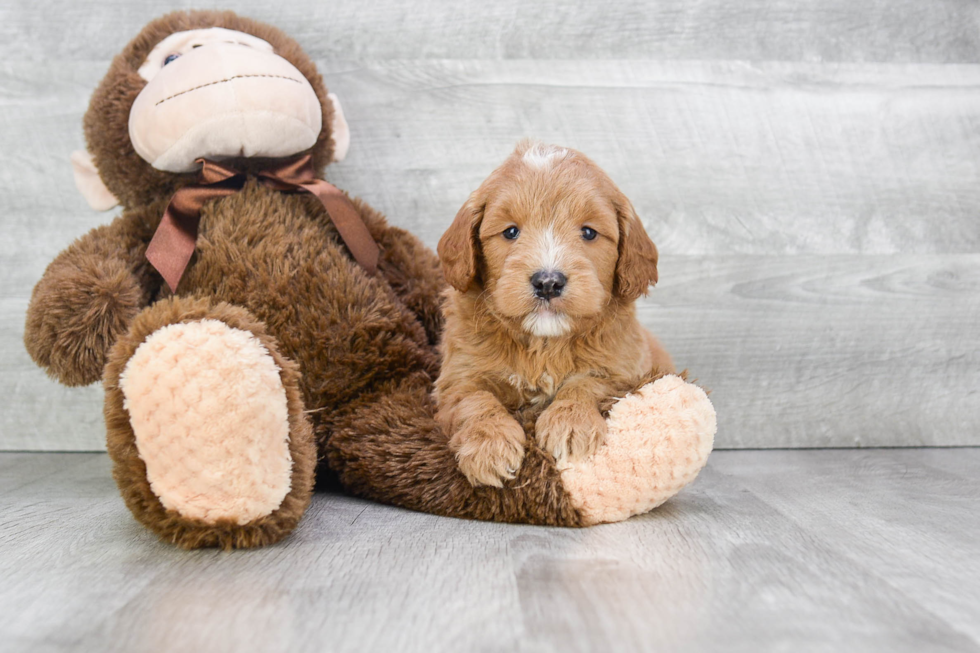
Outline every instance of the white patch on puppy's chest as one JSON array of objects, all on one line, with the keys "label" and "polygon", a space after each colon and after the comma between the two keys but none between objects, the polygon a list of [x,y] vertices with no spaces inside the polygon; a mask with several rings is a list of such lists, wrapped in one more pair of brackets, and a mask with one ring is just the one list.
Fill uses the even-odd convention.
[{"label": "white patch on puppy's chest", "polygon": [[508,382],[519,392],[526,402],[536,406],[553,398],[556,390],[556,385],[553,377],[549,374],[545,373],[534,383],[515,373],[508,376]]},{"label": "white patch on puppy's chest", "polygon": [[519,392],[523,392],[527,386],[523,378],[519,375],[515,373],[510,375],[507,379],[508,383],[512,386]]},{"label": "white patch on puppy's chest", "polygon": [[555,383],[553,378],[549,373],[544,373],[540,380],[540,389],[544,392],[550,396],[554,395],[555,391]]}]

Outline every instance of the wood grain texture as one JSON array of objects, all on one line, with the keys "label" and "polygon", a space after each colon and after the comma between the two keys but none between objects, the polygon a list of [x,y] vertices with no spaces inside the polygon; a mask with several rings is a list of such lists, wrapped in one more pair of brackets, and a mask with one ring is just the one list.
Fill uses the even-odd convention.
[{"label": "wood grain texture", "polygon": [[[973,210],[980,201],[980,66],[835,65],[590,61],[567,62],[401,61],[369,64],[320,62],[328,84],[344,99],[354,143],[348,159],[328,170],[332,180],[378,207],[433,245],[469,192],[509,153],[517,139],[529,135],[582,149],[608,171],[636,205],[662,250],[667,254],[932,253],[980,252],[980,227]],[[35,279],[52,254],[93,225],[109,218],[89,211],[74,188],[66,156],[83,145],[80,124],[89,93],[106,69],[106,63],[8,64],[0,64],[0,102],[6,127],[0,134],[0,147],[13,154],[0,175],[8,227],[0,255],[15,284]]]},{"label": "wood grain texture", "polygon": [[[848,457],[836,451],[814,451],[803,457],[786,452],[772,452],[764,456],[732,456],[725,460],[725,469],[754,494],[815,537],[830,543],[835,551],[888,581],[888,586],[914,599],[934,614],[943,616],[955,629],[977,641],[980,631],[977,608],[980,603],[980,583],[961,584],[964,578],[980,578],[975,525],[959,523],[956,515],[973,510],[980,500],[979,461],[974,450],[944,452],[933,450],[881,450]],[[785,470],[798,466],[805,459],[804,483],[786,483]],[[890,547],[893,542],[903,542],[902,546]]]},{"label": "wood grain texture", "polygon": [[641,321],[661,338],[677,363],[708,388],[718,413],[719,431],[715,444],[720,447],[815,447],[980,444],[980,306],[980,255],[970,255],[665,257],[660,265],[662,282],[640,306]]},{"label": "wood grain texture", "polygon": [[576,530],[469,522],[419,514],[334,495],[318,495],[297,531],[283,543],[264,550],[183,552],[160,542],[134,522],[115,493],[104,454],[0,454],[0,566],[0,644],[4,651],[291,651],[637,651],[963,651],[980,651],[980,566],[977,557],[980,449],[715,452],[697,481],[657,511],[623,523]]},{"label": "wood grain texture", "polygon": [[980,197],[980,66],[835,65],[592,61],[407,61],[355,66],[324,64],[328,83],[343,98],[351,98],[352,156],[330,174],[335,180],[411,225],[433,244],[470,191],[511,151],[517,138],[531,136],[580,149],[602,166],[630,197],[663,252],[671,254],[928,253],[980,251],[980,227],[974,211]]},{"label": "wood grain texture", "polygon": [[[980,407],[980,311],[980,254],[959,255],[661,257],[661,282],[639,306],[640,320],[663,341],[677,363],[709,390],[719,416],[718,448],[980,445]],[[34,366],[21,347],[7,354],[0,386],[25,409],[6,412],[2,443],[7,450],[54,449],[102,449],[104,435],[99,387],[71,390],[56,385]],[[26,302],[0,316],[0,335],[19,330]]]},{"label": "wood grain texture", "polygon": [[980,7],[973,3],[951,0],[878,2],[873,0],[745,0],[736,4],[721,0],[611,0],[599,3],[582,2],[502,0],[494,2],[440,0],[408,3],[395,0],[269,3],[263,0],[239,0],[232,4],[215,0],[176,0],[165,2],[105,0],[81,4],[67,0],[8,0],[0,9],[0,40],[16,59],[108,59],[149,20],[171,9],[225,8],[272,23],[298,37],[315,57],[358,59],[427,58],[564,59],[570,58],[790,60],[801,61],[980,62]]},{"label": "wood grain texture", "polygon": [[[556,2],[401,5],[389,2],[270,5],[249,0],[235,8],[283,27],[315,54],[329,87],[342,97],[354,139],[348,159],[328,170],[329,178],[434,245],[462,202],[521,136],[529,135],[579,148],[605,168],[634,202],[663,255],[662,284],[640,313],[693,375],[712,388],[721,416],[720,447],[977,444],[980,419],[976,365],[977,269],[980,250],[980,84],[978,6],[968,3],[802,2],[759,0],[733,5],[714,1],[572,5]],[[21,344],[24,314],[31,289],[50,260],[75,237],[112,216],[90,212],[73,187],[67,156],[82,145],[81,115],[113,52],[147,20],[167,8],[143,2],[84,5],[48,1],[4,3],[0,10],[0,224],[0,393],[13,399],[0,412],[0,450],[91,450],[103,447],[99,389],[63,390],[32,366]]]}]

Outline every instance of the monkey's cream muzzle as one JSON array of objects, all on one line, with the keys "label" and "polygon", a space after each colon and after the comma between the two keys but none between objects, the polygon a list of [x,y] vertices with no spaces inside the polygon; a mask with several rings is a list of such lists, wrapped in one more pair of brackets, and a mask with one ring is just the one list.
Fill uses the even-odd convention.
[{"label": "monkey's cream muzzle", "polygon": [[149,81],[133,103],[129,120],[129,135],[136,152],[156,169],[179,173],[195,171],[200,166],[194,162],[199,158],[218,160],[236,157],[285,157],[305,151],[316,143],[322,124],[321,106],[314,90],[300,71],[283,58],[275,54],[270,43],[250,35],[220,28],[174,33],[155,47],[138,73]]}]

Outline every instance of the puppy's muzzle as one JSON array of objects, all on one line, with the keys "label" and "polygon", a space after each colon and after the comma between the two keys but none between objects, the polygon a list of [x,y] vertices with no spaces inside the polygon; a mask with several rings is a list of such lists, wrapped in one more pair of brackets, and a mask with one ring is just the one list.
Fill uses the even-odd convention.
[{"label": "puppy's muzzle", "polygon": [[549,301],[552,299],[560,296],[567,282],[567,278],[563,273],[553,270],[543,270],[535,272],[531,277],[530,281],[536,297]]}]

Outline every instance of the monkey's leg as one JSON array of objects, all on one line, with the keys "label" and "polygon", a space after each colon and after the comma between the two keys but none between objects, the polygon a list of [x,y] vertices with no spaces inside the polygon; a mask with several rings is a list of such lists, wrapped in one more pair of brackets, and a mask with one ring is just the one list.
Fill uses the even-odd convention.
[{"label": "monkey's leg", "polygon": [[438,257],[418,238],[403,229],[388,224],[384,216],[358,198],[353,198],[354,203],[379,246],[382,254],[379,263],[379,272],[388,282],[394,292],[423,326],[430,344],[434,346],[439,340],[443,327],[443,316],[440,308],[442,292],[446,287]]},{"label": "monkey's leg", "polygon": [[424,372],[404,379],[400,385],[378,399],[338,418],[326,443],[325,452],[330,468],[339,475],[340,483],[352,493],[384,503],[445,516],[483,520],[580,527],[581,519],[564,488],[553,459],[531,442],[516,477],[504,482],[504,488],[471,485],[459,470],[448,437],[434,420],[430,379]]},{"label": "monkey's leg", "polygon": [[[447,438],[435,421],[425,374],[407,379],[393,392],[340,419],[327,443],[326,454],[332,469],[338,473],[342,484],[351,492],[386,503],[435,514],[474,519],[565,526],[583,526],[626,519],[660,505],[696,477],[710,453],[715,429],[715,413],[703,390],[673,374],[646,384],[614,405],[609,414],[606,441],[589,459],[559,469],[551,456],[537,447],[529,436],[529,447],[516,479],[505,481],[503,488],[470,485],[458,468]],[[524,427],[533,428],[533,420]]]},{"label": "monkey's leg", "polygon": [[316,456],[312,430],[303,409],[298,366],[281,355],[262,323],[241,307],[206,300],[176,297],[156,303],[143,311],[111,350],[105,373],[107,444],[114,466],[113,474],[127,505],[137,519],[163,539],[185,548],[214,547],[239,548],[269,545],[293,530],[307,507],[311,495]]}]

